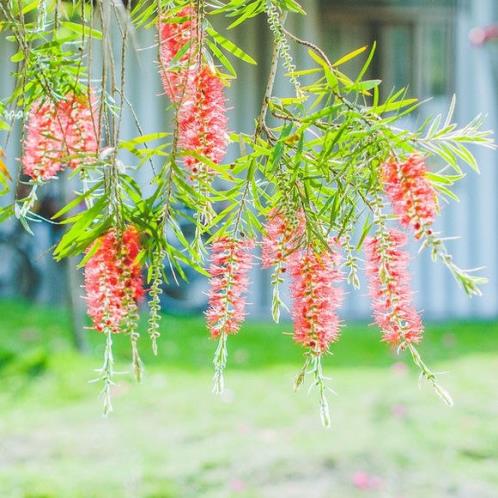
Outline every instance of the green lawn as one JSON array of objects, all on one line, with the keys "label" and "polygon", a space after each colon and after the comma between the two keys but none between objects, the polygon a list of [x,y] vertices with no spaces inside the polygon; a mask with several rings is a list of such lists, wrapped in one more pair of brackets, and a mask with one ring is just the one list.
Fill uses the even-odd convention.
[{"label": "green lawn", "polygon": [[[207,337],[201,319],[164,317],[160,357],[152,358],[146,337],[141,340],[147,369],[143,384],[137,386],[128,374],[120,375],[114,396],[114,413],[103,419],[97,385],[88,383],[101,361],[102,337],[90,332],[92,353],[84,358],[71,351],[67,315],[61,310],[39,308],[20,303],[0,303],[0,411],[0,498],[35,498],[346,498],[367,497],[390,498],[498,498],[498,323],[450,324],[429,326],[421,351],[434,369],[447,372],[441,379],[456,400],[452,410],[444,406],[425,384],[418,388],[416,371],[402,367],[406,358],[394,356],[379,340],[375,328],[361,325],[347,327],[325,366],[337,395],[330,397],[334,428],[328,432],[320,427],[315,392],[293,393],[291,383],[301,363],[301,351],[286,334],[291,327],[250,322],[237,337],[229,338],[230,360],[226,374],[227,392],[219,399],[210,393],[211,361],[214,345]],[[128,341],[122,337],[115,340],[119,371],[128,372]]]}]

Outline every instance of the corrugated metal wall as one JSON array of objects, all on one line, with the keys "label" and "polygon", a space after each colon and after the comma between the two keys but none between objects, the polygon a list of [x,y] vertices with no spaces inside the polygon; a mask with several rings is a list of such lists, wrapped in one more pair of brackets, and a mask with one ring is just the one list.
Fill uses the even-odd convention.
[{"label": "corrugated metal wall", "polygon": [[[498,181],[496,166],[497,158],[495,152],[479,150],[477,155],[482,171],[480,176],[470,174],[456,189],[462,202],[443,211],[437,227],[449,236],[459,235],[463,239],[450,244],[457,261],[464,267],[486,266],[485,272],[491,282],[484,288],[484,296],[470,300],[462,292],[445,269],[432,263],[425,253],[415,260],[412,266],[418,306],[428,318],[441,319],[445,318],[494,317],[498,315],[498,214],[496,189]],[[498,53],[472,47],[467,40],[468,31],[475,25],[491,23],[496,17],[493,0],[475,0],[459,10],[456,17],[456,91],[458,98],[458,121],[463,124],[479,112],[488,112],[487,126],[496,129],[497,84]],[[271,41],[269,34],[258,21],[251,21],[242,29],[235,29],[231,36],[242,47],[260,61],[258,67],[237,64],[239,78],[227,92],[232,106],[230,113],[230,125],[233,130],[251,131],[265,81]],[[169,128],[170,120],[166,112],[167,103],[162,94],[155,62],[154,31],[136,33],[137,45],[142,49],[137,53],[130,53],[128,59],[135,69],[128,74],[128,98],[134,105],[145,134]],[[308,16],[291,18],[291,29],[298,34],[306,34],[306,38],[320,42],[322,16],[318,1],[307,0]],[[258,270],[253,277],[251,313],[260,316],[269,312],[270,292],[267,273]],[[345,308],[346,317],[365,318],[370,314],[365,287],[361,291],[348,293]],[[3,74],[7,74],[12,47],[0,42],[0,59]],[[123,133],[126,138],[136,136],[137,132],[131,114],[126,112]],[[8,149],[9,158],[18,157],[17,141],[14,133]],[[0,93],[5,96],[11,83],[6,77],[0,80]],[[277,92],[285,92],[286,82],[280,79],[277,83]],[[145,168],[141,180],[146,186],[148,179]],[[305,60],[299,52],[296,57],[300,65]]]}]

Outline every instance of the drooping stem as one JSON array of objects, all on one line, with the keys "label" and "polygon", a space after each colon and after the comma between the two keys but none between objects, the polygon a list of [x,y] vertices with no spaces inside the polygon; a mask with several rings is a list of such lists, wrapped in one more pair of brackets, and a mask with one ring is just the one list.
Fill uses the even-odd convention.
[{"label": "drooping stem", "polygon": [[448,391],[437,382],[437,378],[434,372],[433,373],[430,369],[422,359],[419,352],[413,344],[409,343],[408,348],[410,352],[415,365],[419,368],[422,377],[426,379],[432,385],[435,392],[442,400],[445,404],[449,406],[453,406],[453,400],[451,396]]},{"label": "drooping stem", "polygon": [[[418,368],[422,376],[433,386],[434,390],[438,395],[448,406],[452,406],[453,402],[449,394],[437,381],[436,375],[431,371],[422,359],[420,354],[411,340],[407,336],[408,332],[406,320],[402,317],[397,310],[399,306],[399,298],[395,294],[389,296],[390,306],[392,310],[390,320],[394,321],[400,336],[400,342],[398,346],[398,352],[408,349],[410,351],[413,362]],[[398,277],[390,272],[391,265],[388,253],[392,248],[392,242],[386,225],[387,217],[383,210],[383,200],[377,193],[372,204],[374,213],[374,221],[378,228],[379,250],[380,263],[379,272],[379,279],[387,289]]]},{"label": "drooping stem", "polygon": [[312,379],[313,379],[310,388],[314,388],[318,389],[319,396],[320,414],[322,425],[326,428],[331,428],[331,419],[329,405],[326,394],[330,389],[327,385],[327,379],[324,375],[321,361],[323,356],[312,351],[305,352],[305,362],[302,368],[299,372],[294,382],[294,390],[296,391],[304,382],[307,375],[311,375]]},{"label": "drooping stem", "polygon": [[113,342],[112,337],[112,332],[110,328],[108,328],[104,331],[106,338],[104,353],[104,362],[100,371],[101,373],[101,379],[103,383],[102,393],[103,403],[103,412],[105,416],[112,412],[112,387],[114,384],[113,380],[114,370],[114,361],[112,349]]},{"label": "drooping stem", "polygon": [[269,105],[269,100],[272,95],[278,68],[279,54],[279,48],[276,42],[274,40],[269,73],[263,97],[260,111],[257,120],[254,136],[254,142],[256,142],[259,136],[265,127],[265,121]]},{"label": "drooping stem", "polygon": [[222,332],[218,340],[218,345],[214,357],[213,363],[215,368],[215,372],[213,378],[213,393],[218,394],[222,394],[224,391],[224,370],[226,366],[227,362],[228,355],[227,344],[227,334]]},{"label": "drooping stem", "polygon": [[162,248],[156,248],[152,256],[151,266],[152,270],[151,281],[151,287],[149,293],[150,298],[149,303],[149,309],[150,309],[148,325],[148,332],[151,342],[153,354],[157,356],[158,352],[158,348],[157,341],[160,336],[160,332],[161,306],[160,297],[162,293],[162,282],[163,262],[165,254]]}]

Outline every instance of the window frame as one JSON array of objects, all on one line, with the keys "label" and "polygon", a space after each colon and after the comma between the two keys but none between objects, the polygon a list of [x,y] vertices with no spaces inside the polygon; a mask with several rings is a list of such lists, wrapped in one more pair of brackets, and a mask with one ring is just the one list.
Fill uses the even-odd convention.
[{"label": "window frame", "polygon": [[[447,49],[446,90],[438,96],[448,98],[454,93],[455,87],[456,65],[456,27],[459,7],[455,1],[446,6],[383,5],[379,6],[365,4],[361,5],[357,3],[352,5],[350,0],[345,7],[344,2],[322,1],[321,13],[322,37],[329,25],[343,26],[353,23],[359,26],[364,26],[368,35],[369,46],[375,41],[380,42],[383,27],[407,26],[412,32],[411,47],[411,58],[413,62],[411,73],[411,81],[404,84],[409,84],[409,93],[420,98],[429,97],[424,76],[423,64],[424,50],[427,46],[425,42],[427,27],[443,25],[447,33]],[[381,52],[373,59],[370,74],[379,76],[384,62]]]}]

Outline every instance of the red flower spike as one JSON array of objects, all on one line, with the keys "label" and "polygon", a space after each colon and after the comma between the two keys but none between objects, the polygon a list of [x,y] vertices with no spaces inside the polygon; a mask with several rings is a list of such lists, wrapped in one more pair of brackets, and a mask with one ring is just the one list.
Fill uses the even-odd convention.
[{"label": "red flower spike", "polygon": [[[178,148],[184,150],[192,150],[218,164],[222,161],[226,153],[228,143],[227,130],[228,120],[226,114],[226,105],[223,81],[208,67],[203,67],[194,77],[193,86],[186,95],[178,112]],[[188,167],[194,176],[203,165],[194,157],[186,156],[183,163]]]},{"label": "red flower spike", "polygon": [[29,113],[22,160],[23,172],[35,180],[48,180],[55,177],[66,165],[74,169],[83,164],[91,163],[95,158],[98,148],[98,127],[95,122],[94,102],[89,102],[87,97],[68,94],[65,98],[56,103],[49,101],[42,102],[38,101],[33,104]]},{"label": "red flower spike", "polygon": [[224,334],[233,334],[237,333],[245,317],[246,302],[245,297],[249,283],[249,272],[252,265],[252,256],[251,251],[254,247],[254,242],[250,240],[237,240],[227,237],[223,237],[214,242],[212,246],[211,263],[209,271],[211,275],[209,297],[209,305],[206,315],[208,327],[213,338],[217,338]]},{"label": "red flower spike", "polygon": [[382,179],[385,191],[389,198],[395,212],[399,217],[401,224],[414,230],[416,238],[420,238],[425,230],[433,223],[437,213],[437,198],[435,189],[426,178],[427,170],[423,156],[413,154],[403,163],[399,163],[394,158],[384,164],[382,170]]},{"label": "red flower spike", "polygon": [[284,216],[275,209],[270,212],[266,226],[262,246],[262,264],[263,268],[268,268],[285,263],[290,253],[297,245],[305,230],[305,222],[304,215],[301,211],[297,216],[297,226],[293,226],[288,222]]},{"label": "red flower spike", "polygon": [[88,314],[92,319],[95,329],[100,332],[107,328],[113,333],[118,333],[122,331],[123,321],[137,302],[142,299],[144,292],[140,265],[136,261],[140,248],[139,234],[136,228],[130,226],[124,231],[119,239],[115,230],[111,230],[97,240],[98,248],[85,265],[85,275],[84,284],[86,295]]},{"label": "red flower spike", "polygon": [[339,269],[340,257],[338,244],[334,241],[330,245],[330,250],[324,249],[318,252],[310,248],[293,253],[290,258],[289,265],[291,277],[291,291],[293,304],[292,315],[294,326],[294,340],[318,354],[326,352],[330,344],[338,339],[339,335],[340,321],[337,311],[341,305],[343,293],[341,288],[336,286],[343,278]]},{"label": "red flower spike", "polygon": [[[224,83],[211,67],[207,66],[198,55],[197,30],[197,23],[194,10],[189,6],[179,12],[176,17],[187,18],[182,22],[176,23],[165,20],[159,24],[161,71],[161,76],[164,90],[173,103],[178,104],[177,116],[178,124],[178,149],[183,150],[192,150],[218,164],[224,159],[228,145],[226,99],[224,95]],[[194,178],[209,171],[199,160],[191,156],[184,157],[184,163]],[[190,40],[190,46],[176,61],[175,57]]]},{"label": "red flower spike", "polygon": [[395,347],[403,346],[420,342],[423,332],[422,320],[412,303],[412,293],[410,287],[410,279],[408,270],[409,258],[408,254],[401,249],[406,243],[407,239],[405,234],[397,230],[390,230],[388,236],[387,241],[383,244],[379,237],[367,239],[365,246],[367,261],[367,273],[369,280],[369,290],[372,301],[374,320],[383,332],[383,340]]},{"label": "red flower spike", "polygon": [[[186,91],[192,87],[192,81],[195,74],[195,61],[197,46],[197,21],[195,17],[195,13],[192,7],[188,6],[177,13],[175,17],[183,19],[183,22],[170,22],[171,20],[166,18],[159,23],[161,77],[164,90],[166,94],[172,102],[179,103]],[[187,50],[173,63],[173,61],[180,50],[184,49],[188,42],[189,44]]]}]

